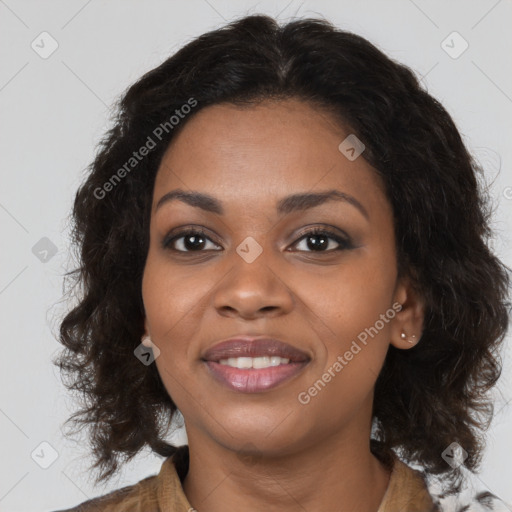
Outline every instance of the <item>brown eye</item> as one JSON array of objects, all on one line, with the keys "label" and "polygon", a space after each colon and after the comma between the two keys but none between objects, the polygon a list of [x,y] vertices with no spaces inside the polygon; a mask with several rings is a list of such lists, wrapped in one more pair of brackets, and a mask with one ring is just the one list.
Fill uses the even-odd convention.
[{"label": "brown eye", "polygon": [[217,245],[201,230],[196,229],[194,230],[188,230],[165,238],[162,244],[164,248],[179,252],[201,252],[204,250],[216,250]]},{"label": "brown eye", "polygon": [[295,243],[295,246],[301,242],[305,242],[302,249],[298,249],[308,252],[329,252],[353,248],[353,246],[348,238],[344,239],[335,233],[324,229],[320,229],[316,228],[308,231],[302,234],[301,238]]}]

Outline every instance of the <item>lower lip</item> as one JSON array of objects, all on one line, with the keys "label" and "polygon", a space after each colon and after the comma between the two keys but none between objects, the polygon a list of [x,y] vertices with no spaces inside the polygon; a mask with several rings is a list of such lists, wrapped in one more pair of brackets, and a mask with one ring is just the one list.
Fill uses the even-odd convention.
[{"label": "lower lip", "polygon": [[306,366],[307,362],[302,362],[290,363],[272,367],[257,369],[241,369],[211,361],[206,361],[206,364],[214,378],[233,390],[244,393],[256,393],[271,389],[288,380],[296,375]]}]

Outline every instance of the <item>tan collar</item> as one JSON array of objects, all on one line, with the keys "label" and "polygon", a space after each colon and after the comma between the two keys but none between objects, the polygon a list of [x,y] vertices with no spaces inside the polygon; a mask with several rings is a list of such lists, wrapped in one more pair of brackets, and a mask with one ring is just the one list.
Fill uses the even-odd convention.
[{"label": "tan collar", "polygon": [[[421,473],[411,468],[395,457],[388,487],[377,512],[437,512]],[[186,472],[186,447],[180,447],[178,454],[165,460],[158,475],[157,497],[160,512],[194,512],[184,493],[178,473],[173,462],[175,458],[180,473]]]},{"label": "tan collar", "polygon": [[178,453],[172,457],[167,458],[162,465],[159,473],[157,477],[158,483],[157,490],[158,512],[193,512],[194,510],[185,495],[183,489],[178,473],[174,464],[174,459],[183,454],[182,460],[186,458],[188,447],[184,446],[178,448]]},{"label": "tan collar", "polygon": [[395,512],[399,511],[408,512],[436,512],[438,511],[433,502],[421,473],[408,466],[395,456],[393,462],[393,467],[388,487],[377,512]]}]

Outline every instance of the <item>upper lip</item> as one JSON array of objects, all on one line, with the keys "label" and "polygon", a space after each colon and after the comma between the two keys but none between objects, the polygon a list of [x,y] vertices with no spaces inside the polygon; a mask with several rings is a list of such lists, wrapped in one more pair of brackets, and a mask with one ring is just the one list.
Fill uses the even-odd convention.
[{"label": "upper lip", "polygon": [[242,357],[268,357],[277,356],[288,359],[292,362],[306,362],[311,358],[304,352],[284,342],[274,338],[262,337],[234,336],[235,337],[219,342],[204,352],[202,359],[208,361],[218,362],[223,359]]}]

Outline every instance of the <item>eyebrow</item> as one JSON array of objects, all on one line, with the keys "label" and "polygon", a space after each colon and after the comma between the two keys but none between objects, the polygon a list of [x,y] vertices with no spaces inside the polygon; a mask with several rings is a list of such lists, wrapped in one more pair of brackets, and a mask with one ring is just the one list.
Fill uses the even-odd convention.
[{"label": "eyebrow", "polygon": [[[333,189],[316,193],[300,193],[287,196],[281,199],[277,203],[276,208],[279,215],[287,214],[298,211],[303,211],[320,205],[327,201],[343,201],[350,204],[359,210],[368,221],[369,219],[369,214],[363,205],[354,197],[341,191]],[[191,206],[199,208],[205,211],[220,215],[224,215],[224,209],[220,201],[214,197],[207,194],[195,191],[185,191],[180,189],[176,189],[167,193],[159,199],[155,207],[155,212],[163,205],[172,201],[178,200]]]}]

